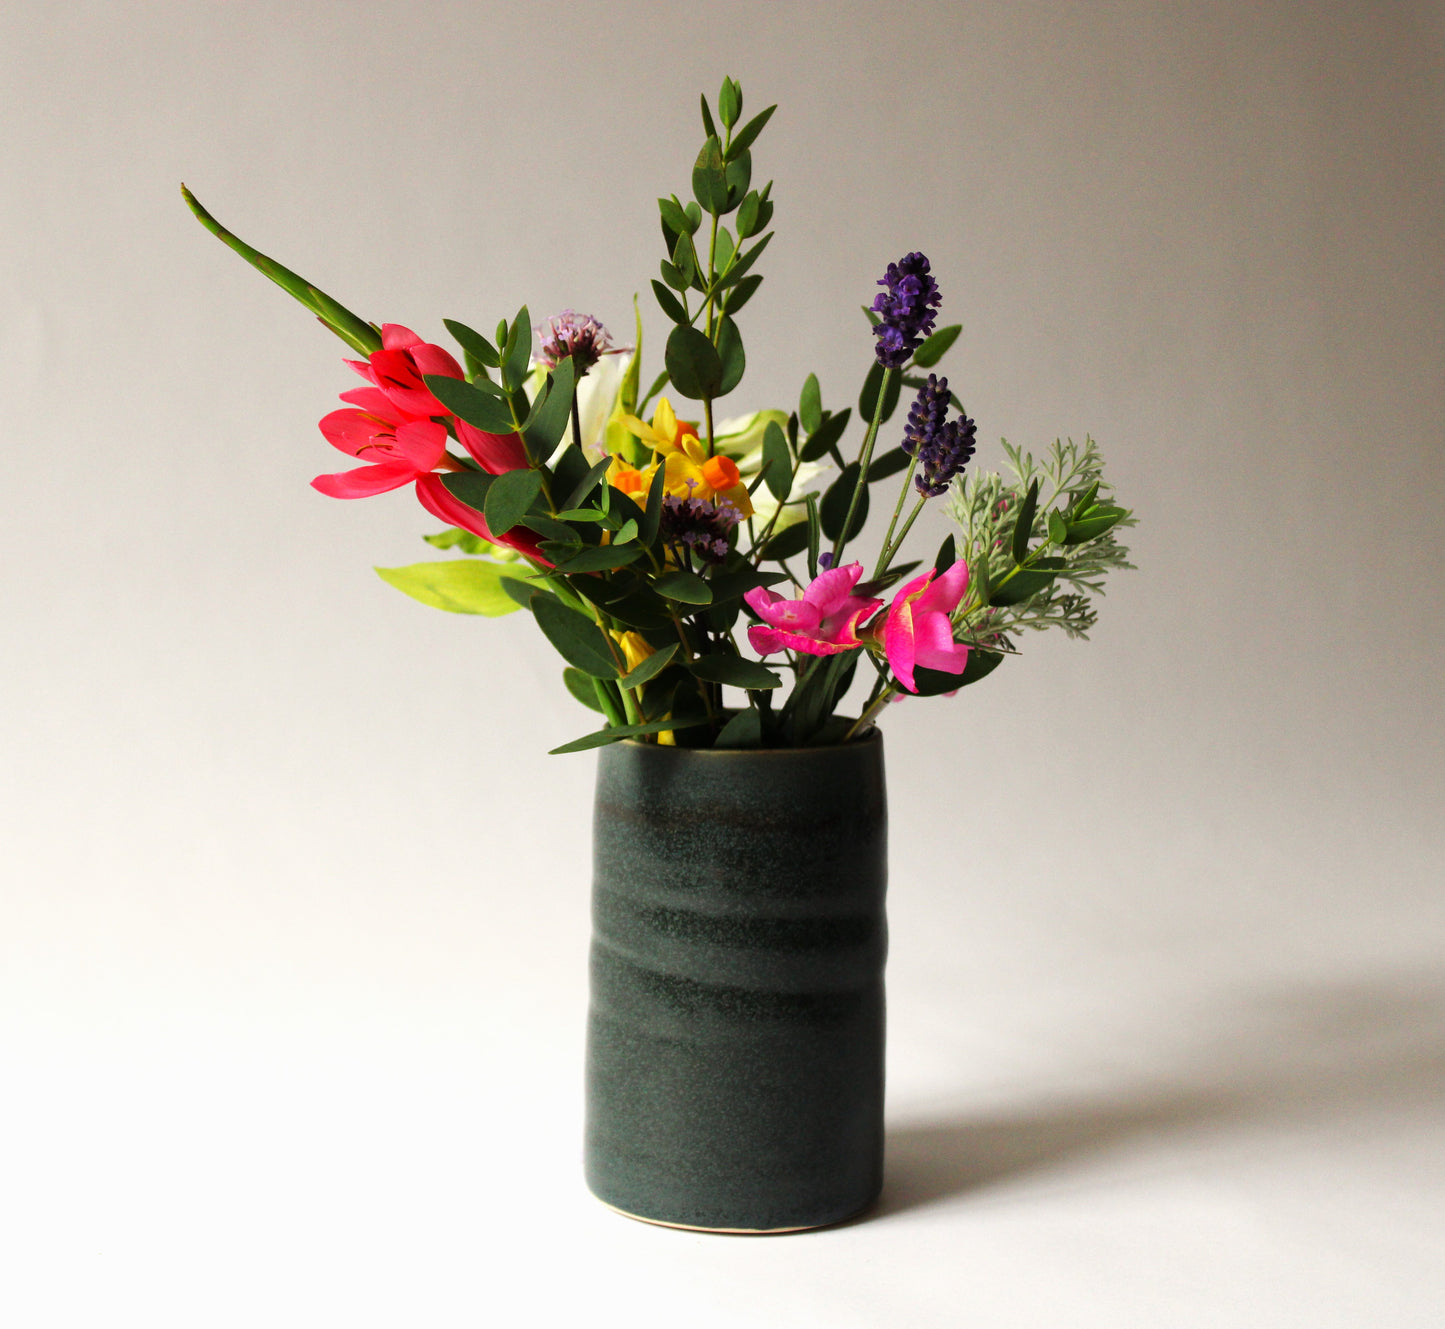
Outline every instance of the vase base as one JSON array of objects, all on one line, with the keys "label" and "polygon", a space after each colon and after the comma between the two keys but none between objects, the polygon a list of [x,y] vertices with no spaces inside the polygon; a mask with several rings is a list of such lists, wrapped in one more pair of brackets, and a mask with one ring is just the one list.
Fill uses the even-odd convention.
[{"label": "vase base", "polygon": [[607,1208],[620,1215],[641,1223],[673,1229],[727,1235],[779,1235],[818,1230],[843,1224],[855,1220],[871,1209],[876,1201],[871,1201],[857,1210],[838,1219],[831,1219],[821,1223],[769,1228],[717,1227],[675,1222],[652,1218],[625,1210],[595,1196]]}]

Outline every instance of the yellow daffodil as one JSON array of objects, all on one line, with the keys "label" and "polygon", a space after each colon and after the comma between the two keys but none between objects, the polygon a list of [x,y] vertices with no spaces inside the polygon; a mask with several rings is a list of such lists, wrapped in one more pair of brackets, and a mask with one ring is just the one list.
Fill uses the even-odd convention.
[{"label": "yellow daffodil", "polygon": [[[622,651],[627,671],[630,672],[645,660],[654,654],[656,649],[638,632],[630,630],[620,632],[615,630],[611,634]],[[673,731],[661,731],[657,736],[657,742],[662,745],[675,746],[675,736]],[[639,690],[645,692],[646,684]],[[671,718],[670,712],[663,719]]]},{"label": "yellow daffodil", "polygon": [[659,399],[651,425],[634,416],[623,416],[621,422],[628,431],[649,444],[665,466],[667,494],[681,498],[694,497],[708,501],[724,499],[733,504],[745,520],[753,514],[752,503],[736,463],[726,455],[709,456],[693,425],[678,419],[669,400],[664,397]]}]

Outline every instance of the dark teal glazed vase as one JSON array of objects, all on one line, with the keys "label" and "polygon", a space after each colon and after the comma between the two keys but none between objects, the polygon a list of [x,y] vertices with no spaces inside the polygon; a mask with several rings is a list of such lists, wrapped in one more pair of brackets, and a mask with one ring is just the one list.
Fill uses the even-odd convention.
[{"label": "dark teal glazed vase", "polygon": [[840,746],[773,750],[688,749],[624,741],[600,751],[595,808],[593,930],[587,1062],[586,1176],[595,1196],[628,1216],[666,1225],[729,1232],[787,1232],[832,1224],[867,1210],[881,1188],[883,1147],[886,810],[882,741],[876,730],[865,739]]}]

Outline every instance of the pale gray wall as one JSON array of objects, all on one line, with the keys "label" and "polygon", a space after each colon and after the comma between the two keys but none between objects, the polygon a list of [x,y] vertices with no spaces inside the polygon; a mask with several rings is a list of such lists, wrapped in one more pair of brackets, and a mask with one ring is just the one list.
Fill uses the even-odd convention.
[{"label": "pale gray wall", "polygon": [[[894,815],[893,1103],[945,1114],[949,1103],[1172,1065],[1271,1066],[1314,1017],[1281,1015],[1345,993],[1346,1020],[1405,1001],[1418,1037],[1393,1065],[1407,1080],[1441,1050],[1441,651],[1445,22],[1431,3],[589,4],[12,3],[0,49],[0,333],[5,435],[0,736],[0,1044],[38,1075],[37,1122],[66,1094],[146,1093],[93,1069],[149,1056],[160,1085],[197,1049],[405,1045],[464,1026],[464,1047],[572,1102],[584,965],[590,758],[544,756],[589,720],[559,688],[555,657],[520,615],[494,623],[432,613],[392,592],[368,568],[422,558],[432,521],[405,495],[337,504],[306,486],[336,459],[314,426],[350,382],[341,344],[195,226],[176,193],[184,179],[225,222],[365,315],[440,335],[442,315],[488,325],[518,306],[591,310],[624,332],[639,289],[652,345],[665,330],[646,291],[660,251],[652,198],[684,187],[698,139],[696,94],[734,73],[753,108],[782,104],[755,155],[779,205],[765,285],[743,318],[751,365],[738,404],[789,405],[811,369],[833,405],[852,397],[870,351],[858,308],[889,258],[926,250],[963,337],[946,366],[995,460],[999,435],[1031,446],[1092,432],[1142,524],[1131,540],[1141,571],[1116,579],[1091,645],[1048,640],[956,700],[902,705],[886,718]],[[1170,1300],[1117,1305],[1186,1323]],[[1295,1081],[1262,1070],[1262,1097]]]}]

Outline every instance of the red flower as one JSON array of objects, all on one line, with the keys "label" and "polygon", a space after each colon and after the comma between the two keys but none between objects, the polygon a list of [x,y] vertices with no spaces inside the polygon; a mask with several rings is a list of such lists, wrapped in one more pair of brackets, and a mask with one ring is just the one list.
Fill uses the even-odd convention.
[{"label": "red flower", "polygon": [[464,374],[459,364],[444,348],[424,342],[415,332],[401,325],[385,324],[382,328],[383,349],[372,353],[366,362],[346,361],[352,368],[384,394],[398,411],[414,419],[448,415],[447,410],[425,386],[423,376],[429,374],[462,379]]},{"label": "red flower", "polygon": [[354,403],[354,408],[333,411],[320,421],[320,430],[331,444],[343,452],[373,463],[350,471],[317,476],[311,483],[315,489],[334,498],[360,498],[396,489],[435,469],[445,458],[447,435],[445,427],[429,419],[410,418],[397,412],[386,395],[375,389],[358,389],[341,395],[343,399]]}]

